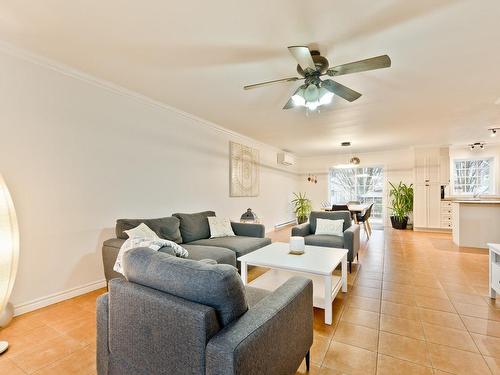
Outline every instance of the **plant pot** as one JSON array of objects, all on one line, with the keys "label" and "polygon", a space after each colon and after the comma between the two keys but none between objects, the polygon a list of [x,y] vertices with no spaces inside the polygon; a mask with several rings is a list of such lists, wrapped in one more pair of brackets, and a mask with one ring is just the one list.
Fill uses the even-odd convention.
[{"label": "plant pot", "polygon": [[308,218],[306,217],[297,217],[297,221],[299,225],[307,222]]},{"label": "plant pot", "polygon": [[392,227],[395,229],[403,230],[407,228],[408,221],[408,217],[406,216],[402,219],[401,219],[398,217],[394,216],[390,216]]}]

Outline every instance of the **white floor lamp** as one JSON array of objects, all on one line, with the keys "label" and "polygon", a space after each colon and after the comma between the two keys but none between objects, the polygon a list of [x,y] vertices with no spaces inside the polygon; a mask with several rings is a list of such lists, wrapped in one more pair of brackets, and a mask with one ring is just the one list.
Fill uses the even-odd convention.
[{"label": "white floor lamp", "polygon": [[[0,174],[0,328],[5,327],[10,323],[13,315],[13,306],[9,302],[17,270],[19,251],[19,235],[17,219],[12,199],[5,182]],[[6,351],[8,347],[7,341],[0,341],[0,354]]]}]

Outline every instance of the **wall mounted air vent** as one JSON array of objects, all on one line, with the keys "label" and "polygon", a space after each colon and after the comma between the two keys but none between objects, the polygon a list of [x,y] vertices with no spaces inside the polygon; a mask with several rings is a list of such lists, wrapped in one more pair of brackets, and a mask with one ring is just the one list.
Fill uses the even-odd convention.
[{"label": "wall mounted air vent", "polygon": [[294,165],[295,161],[294,156],[291,154],[286,152],[282,152],[277,154],[277,160],[278,164],[289,166]]}]

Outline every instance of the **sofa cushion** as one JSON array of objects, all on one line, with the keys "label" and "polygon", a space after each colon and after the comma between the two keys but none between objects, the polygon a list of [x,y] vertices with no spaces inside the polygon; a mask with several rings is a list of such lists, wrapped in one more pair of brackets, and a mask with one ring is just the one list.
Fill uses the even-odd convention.
[{"label": "sofa cushion", "polygon": [[[123,244],[127,240],[123,239],[113,238],[103,242],[102,253],[103,263],[105,278],[108,281],[114,278],[121,278],[124,276],[122,274],[117,272],[113,270],[120,249]],[[170,255],[176,255],[171,247],[162,247],[157,251],[166,253]],[[231,250],[225,249],[228,252],[234,254]]]},{"label": "sofa cushion", "polygon": [[[109,239],[103,242],[103,247],[107,247],[114,248],[118,250],[120,249],[123,244],[126,240],[117,238],[112,238],[114,239]],[[167,247],[163,247],[158,250],[160,252],[175,256],[175,253],[172,247],[168,246]],[[116,261],[116,256],[115,259]]]},{"label": "sofa cushion", "polygon": [[232,227],[231,222],[228,218],[214,217],[209,216],[207,219],[209,223],[210,234],[210,238],[214,238],[231,236],[235,236]]},{"label": "sofa cushion", "polygon": [[159,239],[159,236],[145,224],[144,223],[140,223],[139,225],[131,229],[123,231],[129,237],[127,238],[135,240],[136,238],[143,239]]},{"label": "sofa cushion", "polygon": [[344,247],[344,240],[342,236],[326,235],[318,235],[312,234],[304,237],[305,243],[307,245],[327,247],[342,248]]},{"label": "sofa cushion", "polygon": [[328,235],[343,236],[343,227],[344,221],[343,219],[337,220],[331,220],[327,219],[317,218],[316,221],[316,230],[314,234],[323,235]]},{"label": "sofa cushion", "polygon": [[116,223],[116,236],[121,239],[127,239],[128,237],[124,231],[134,228],[143,223],[145,224],[161,238],[178,243],[182,242],[179,219],[175,217],[163,217],[165,218],[147,219],[118,219]]},{"label": "sofa cushion", "polygon": [[189,214],[183,213],[176,213],[172,215],[180,220],[180,230],[182,238],[183,243],[187,243],[201,239],[206,239],[210,237],[210,230],[208,221],[207,216],[215,216],[215,212],[211,211],[206,211],[202,212]]},{"label": "sofa cushion", "polygon": [[351,221],[352,221],[351,215],[349,211],[325,211],[327,212],[321,211],[314,211],[310,213],[309,221],[311,230],[311,234],[316,232],[316,219],[319,218],[333,220],[337,220],[344,219],[343,230],[344,231],[352,225]]},{"label": "sofa cushion", "polygon": [[185,244],[181,244],[189,253],[188,259],[198,260],[207,259],[211,259],[215,260],[219,264],[226,264],[231,265],[236,267],[236,257],[235,252],[229,249],[225,248],[209,246],[204,246]]},{"label": "sofa cushion", "polygon": [[[219,264],[228,264],[236,267],[236,256],[234,251],[227,248],[212,246],[207,246],[187,244],[180,245],[187,250],[189,254],[187,259],[199,260],[206,259],[213,259]],[[116,258],[116,256],[119,250],[125,241],[124,239],[113,238],[103,242],[103,247],[112,248],[116,249],[113,261],[113,265]],[[158,250],[170,255],[176,255],[171,247],[163,247]]]},{"label": "sofa cushion", "polygon": [[245,313],[248,309],[244,286],[236,268],[225,264],[212,265],[192,260],[179,258],[151,250],[147,248],[137,248],[124,253],[125,276],[128,281],[156,289],[187,300],[212,307],[216,310],[220,324],[223,328]]},{"label": "sofa cushion", "polygon": [[260,238],[241,236],[233,236],[229,237],[211,238],[203,239],[191,242],[190,245],[196,245],[211,246],[222,247],[233,250],[236,254],[237,257],[241,256],[265,246],[271,243],[271,240],[268,238]]},{"label": "sofa cushion", "polygon": [[106,246],[115,248],[120,249],[123,244],[126,240],[125,239],[117,238],[113,238],[111,239],[106,240],[103,242],[103,246]]}]

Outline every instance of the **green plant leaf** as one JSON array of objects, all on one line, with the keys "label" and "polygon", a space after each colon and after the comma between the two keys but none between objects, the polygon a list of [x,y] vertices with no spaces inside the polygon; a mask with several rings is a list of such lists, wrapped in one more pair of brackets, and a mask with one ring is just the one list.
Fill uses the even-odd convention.
[{"label": "green plant leaf", "polygon": [[302,219],[307,219],[312,209],[312,205],[311,201],[307,198],[305,193],[300,193],[300,191],[297,195],[297,193],[293,193],[295,197],[291,202],[294,206],[294,211],[296,215],[297,218]]},{"label": "green plant leaf", "polygon": [[391,199],[391,204],[388,208],[392,211],[393,215],[402,221],[413,209],[413,196],[414,192],[413,188],[413,184],[407,185],[401,181],[397,186],[390,182],[388,182],[391,187],[389,192],[389,196]]}]

